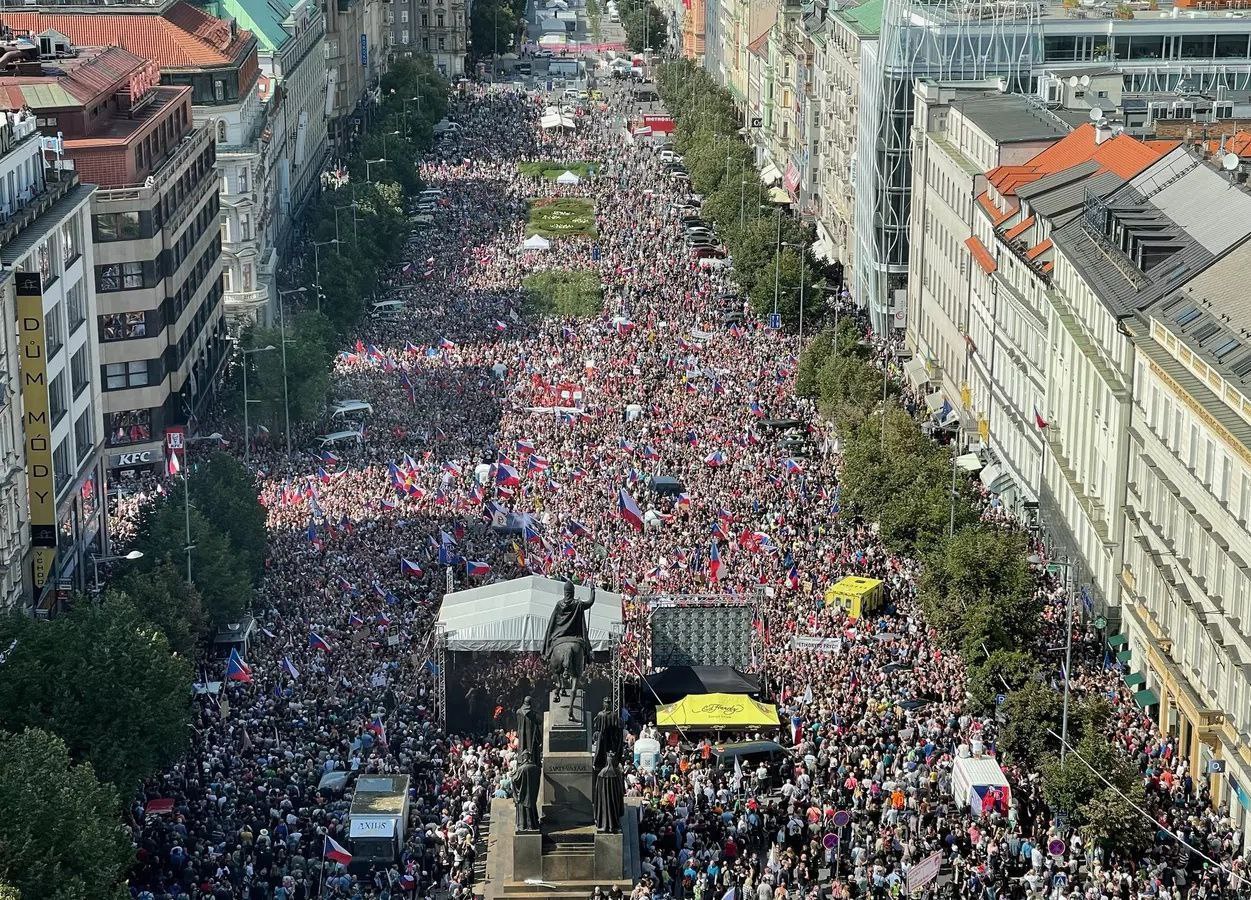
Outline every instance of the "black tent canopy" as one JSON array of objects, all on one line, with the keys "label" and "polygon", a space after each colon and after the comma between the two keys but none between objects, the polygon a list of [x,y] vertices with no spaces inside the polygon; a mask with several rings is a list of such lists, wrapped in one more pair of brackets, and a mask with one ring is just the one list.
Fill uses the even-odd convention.
[{"label": "black tent canopy", "polygon": [[692,694],[724,693],[756,695],[761,691],[758,679],[731,666],[674,666],[646,676],[647,692],[658,697],[662,703],[672,702]]}]

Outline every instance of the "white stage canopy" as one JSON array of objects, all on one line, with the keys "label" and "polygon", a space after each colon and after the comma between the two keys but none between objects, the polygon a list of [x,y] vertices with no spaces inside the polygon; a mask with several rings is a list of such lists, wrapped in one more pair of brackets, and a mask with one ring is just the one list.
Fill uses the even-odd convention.
[{"label": "white stage canopy", "polygon": [[[537,652],[541,650],[551,612],[563,595],[565,584],[561,581],[534,575],[455,592],[444,597],[438,623],[445,630],[448,652],[500,651]],[[589,636],[593,650],[608,650],[611,629],[622,622],[620,594],[597,590],[594,606],[587,612]],[[578,585],[574,595],[583,600],[589,595],[589,586]]]}]

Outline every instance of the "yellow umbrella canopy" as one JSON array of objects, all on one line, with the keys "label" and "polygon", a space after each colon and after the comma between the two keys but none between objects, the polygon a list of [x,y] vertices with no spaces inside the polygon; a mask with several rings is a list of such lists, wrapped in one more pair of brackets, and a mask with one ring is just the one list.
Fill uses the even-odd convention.
[{"label": "yellow umbrella canopy", "polygon": [[776,706],[759,702],[746,695],[721,693],[689,695],[674,703],[657,707],[657,726],[666,727],[714,729],[743,729],[767,727],[778,727],[779,721]]}]

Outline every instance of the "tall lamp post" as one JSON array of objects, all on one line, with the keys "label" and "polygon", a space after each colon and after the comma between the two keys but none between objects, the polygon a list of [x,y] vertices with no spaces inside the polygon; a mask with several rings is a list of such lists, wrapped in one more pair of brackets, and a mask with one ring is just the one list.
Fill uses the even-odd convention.
[{"label": "tall lamp post", "polygon": [[798,334],[799,340],[802,346],[803,334],[803,326],[805,302],[805,282],[804,278],[805,274],[806,256],[804,244],[792,242],[782,242],[781,246],[796,249],[799,253],[801,262],[800,273],[799,296],[799,319]]},{"label": "tall lamp post", "polygon": [[772,311],[775,317],[778,312],[778,300],[780,265],[780,252],[782,244],[781,237],[781,206],[776,206],[776,216],[777,224],[775,244],[775,273],[774,288],[773,307]]},{"label": "tall lamp post", "polygon": [[401,131],[397,129],[397,130],[382,133],[383,158],[387,158],[387,137],[392,135],[392,137],[401,135]]},{"label": "tall lamp post", "polygon": [[221,442],[224,438],[220,432],[215,432],[207,436],[187,438],[184,444],[182,464],[182,472],[184,484],[185,538],[185,550],[188,586],[193,584],[192,551],[196,546],[192,544],[191,535],[189,486],[190,466],[188,459],[190,444],[211,441]]},{"label": "tall lamp post", "polygon": [[366,182],[372,182],[370,171],[370,164],[383,164],[388,162],[387,158],[384,156],[379,158],[371,160],[365,160],[366,170]]},{"label": "tall lamp post", "polygon": [[247,357],[256,353],[272,351],[277,349],[271,344],[261,348],[245,349],[241,351],[243,356],[242,371],[242,379],[244,399],[245,451],[245,463],[250,462],[250,448],[251,438],[249,420],[249,407],[251,402],[261,402],[259,401],[251,401],[248,396],[248,373],[249,361]]},{"label": "tall lamp post", "polygon": [[320,242],[311,242],[314,249],[315,265],[315,285],[317,292],[317,311],[320,312],[320,304],[322,296],[320,281],[319,246],[323,246],[332,245],[337,247],[340,242],[336,236],[336,238]]},{"label": "tall lamp post", "polygon": [[292,456],[290,415],[289,408],[289,384],[287,362],[286,347],[289,342],[286,336],[285,327],[285,311],[284,297],[293,294],[304,294],[308,288],[302,286],[292,289],[279,291],[279,302],[281,345],[281,355],[283,371],[284,419],[284,426],[286,442],[286,453],[288,458]]},{"label": "tall lamp post", "polygon": [[144,552],[137,550],[133,550],[123,555],[96,556],[92,554],[91,559],[93,565],[94,579],[94,589],[97,594],[101,589],[99,566],[102,563],[106,563],[120,561],[133,561],[144,557]]}]

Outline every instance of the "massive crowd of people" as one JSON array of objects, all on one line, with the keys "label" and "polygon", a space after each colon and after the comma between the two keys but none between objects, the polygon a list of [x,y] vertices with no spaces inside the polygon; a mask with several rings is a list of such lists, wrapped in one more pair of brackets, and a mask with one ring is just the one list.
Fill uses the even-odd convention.
[{"label": "massive crowd of people", "polygon": [[[993,737],[994,724],[964,712],[964,664],[939,647],[913,604],[916,565],[886,551],[869,525],[839,516],[836,455],[807,403],[793,396],[797,340],[751,320],[728,325],[726,312],[746,312],[729,270],[702,270],[685,248],[673,206],[686,190],[663,174],[654,148],[624,141],[620,122],[632,112],[629,93],[607,86],[607,101],[586,106],[573,131],[540,130],[544,95],[467,84],[452,97],[449,130],[421,166],[426,184],[442,193],[434,227],[416,231],[386,294],[407,304],[400,316],[370,319],[334,363],[335,396],[368,402],[362,442],[320,447],[313,427],[298,436],[297,460],[261,443],[252,454],[272,535],[255,612],[261,628],[247,655],[252,677],[196,699],[193,748],[184,762],[148,785],[130,817],[139,854],[131,889],[141,900],[469,897],[489,800],[508,794],[512,715],[499,716],[472,734],[447,733],[435,713],[432,631],[452,558],[457,589],[531,572],[598,582],[626,595],[677,592],[764,597],[761,657],[789,727],[777,732],[789,751],[781,761],[739,770],[714,764],[701,741],[666,740],[655,770],[628,772],[628,792],[639,804],[644,877],[633,895],[718,900],[725,896],[895,897],[906,891],[907,869],[936,850],[944,855],[943,875],[922,889],[972,897],[1181,898],[1238,891],[1242,835],[1206,799],[1203,775],[1186,771],[1172,739],[1157,732],[1092,659],[1075,686],[1112,697],[1117,740],[1142,769],[1159,819],[1226,868],[1206,864],[1177,841],[1151,838],[1151,852],[1136,860],[1106,858],[1071,835],[1060,855],[1047,852],[1055,828],[1032,773],[1019,773],[1010,807],[975,818],[949,795],[954,748]],[[389,870],[356,876],[322,857],[327,836],[346,847],[347,798],[319,782],[334,769],[413,776],[413,817],[401,859]],[[521,278],[543,270],[582,268],[597,272],[605,290],[601,317],[535,319],[524,312]],[[529,198],[573,195],[594,201],[597,235],[557,239],[550,250],[523,251]],[[849,573],[884,579],[891,599],[885,611],[854,621],[820,601],[825,587]],[[532,659],[484,667],[463,690],[509,700],[538,673]],[[571,187],[519,174],[519,162],[540,159],[595,162],[599,175]],[[794,460],[763,421],[793,417],[812,422],[812,453]],[[507,513],[527,514],[525,535],[501,536],[490,525]],[[660,474],[677,479],[682,490],[661,495],[648,486]],[[1041,577],[1051,613],[1062,607],[1059,586]],[[819,650],[795,648],[792,637],[829,636]],[[643,527],[621,512],[622,490],[637,504]],[[174,801],[169,813],[147,814],[158,798]],[[712,544],[720,554],[719,577],[709,577]],[[631,742],[646,710],[630,716]],[[837,832],[837,854],[823,840]]]}]

